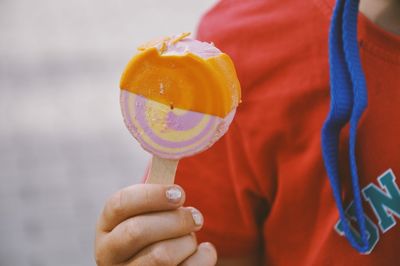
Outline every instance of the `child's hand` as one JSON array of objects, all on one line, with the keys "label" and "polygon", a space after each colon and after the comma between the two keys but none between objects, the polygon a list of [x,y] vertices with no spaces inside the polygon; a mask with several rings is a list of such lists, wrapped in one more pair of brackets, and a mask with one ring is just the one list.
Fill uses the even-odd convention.
[{"label": "child's hand", "polygon": [[196,209],[183,207],[185,196],[183,190],[177,186],[173,186],[146,184],[141,184],[125,188],[113,195],[107,202],[97,224],[95,246],[95,255],[97,264],[103,266],[117,265],[121,266],[128,265],[192,265],[215,266],[217,257],[214,247],[208,243],[197,244],[194,232],[200,229],[203,223],[202,215]]}]

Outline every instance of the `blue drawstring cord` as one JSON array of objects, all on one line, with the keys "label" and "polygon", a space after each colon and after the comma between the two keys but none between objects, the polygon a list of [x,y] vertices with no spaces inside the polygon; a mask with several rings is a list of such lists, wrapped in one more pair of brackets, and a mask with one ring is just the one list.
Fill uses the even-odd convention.
[{"label": "blue drawstring cord", "polygon": [[[344,43],[346,60],[348,64],[348,68],[351,76],[354,97],[352,114],[350,120],[350,126],[349,147],[350,165],[352,180],[354,200],[355,201],[356,215],[360,229],[362,241],[366,250],[368,247],[368,240],[364,212],[362,204],[356,158],[356,139],[358,124],[367,106],[367,92],[365,76],[362,69],[358,43],[357,36],[357,24],[359,0],[353,1],[347,0],[345,6],[343,17],[343,39]],[[360,250],[361,253],[364,250]]]},{"label": "blue drawstring cord", "polygon": [[[321,135],[322,139],[322,152],[325,165],[333,192],[334,197],[339,213],[345,235],[351,245],[361,253],[365,253],[368,249],[368,234],[366,228],[364,211],[362,205],[355,151],[357,127],[360,119],[367,106],[367,92],[364,74],[362,70],[357,39],[357,23],[359,0],[337,0],[332,19],[329,37],[330,86],[331,102],[330,111],[322,129]],[[356,211],[356,217],[360,233],[361,243],[357,239],[352,232],[350,223],[347,217],[343,203],[339,172],[339,153],[340,133],[342,128],[350,121],[349,154],[351,172],[351,180],[354,198],[354,202]]]}]

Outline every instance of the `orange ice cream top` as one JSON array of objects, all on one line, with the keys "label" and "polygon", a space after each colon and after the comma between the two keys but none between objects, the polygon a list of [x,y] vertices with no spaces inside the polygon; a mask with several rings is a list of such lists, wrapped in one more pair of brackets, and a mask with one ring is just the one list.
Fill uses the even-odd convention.
[{"label": "orange ice cream top", "polygon": [[120,83],[120,88],[147,98],[170,106],[217,116],[223,118],[231,111],[236,108],[240,100],[240,86],[234,66],[229,56],[223,53],[208,58],[204,58],[189,52],[179,55],[165,55],[161,54],[167,49],[165,42],[163,42],[160,50],[155,47],[142,46],[139,53],[131,59],[122,75]]}]

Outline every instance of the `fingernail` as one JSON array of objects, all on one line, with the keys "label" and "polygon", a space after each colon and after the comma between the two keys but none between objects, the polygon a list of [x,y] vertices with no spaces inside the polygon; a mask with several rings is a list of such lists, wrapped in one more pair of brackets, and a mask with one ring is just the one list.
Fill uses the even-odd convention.
[{"label": "fingernail", "polygon": [[201,226],[203,223],[203,217],[201,213],[196,209],[192,207],[189,207],[195,224],[197,226]]},{"label": "fingernail", "polygon": [[171,187],[169,187],[166,191],[166,193],[165,193],[168,200],[174,203],[176,203],[180,201],[182,197],[182,191],[179,187],[173,186]]}]

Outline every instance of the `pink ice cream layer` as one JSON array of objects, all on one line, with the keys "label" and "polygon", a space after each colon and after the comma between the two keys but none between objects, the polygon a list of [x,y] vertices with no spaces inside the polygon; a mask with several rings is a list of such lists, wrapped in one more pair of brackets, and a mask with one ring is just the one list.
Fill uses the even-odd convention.
[{"label": "pink ice cream layer", "polygon": [[[225,134],[235,114],[235,108],[223,119],[219,117],[191,111],[186,111],[177,115],[174,110],[170,110],[169,106],[166,106],[130,92],[123,90],[121,92],[121,106],[125,124],[131,133],[139,142],[144,149],[153,154],[159,157],[167,159],[178,159],[199,153],[207,149],[216,142],[219,138]],[[195,133],[190,139],[182,140],[181,138],[171,139],[167,134],[172,131],[183,133],[196,128]],[[165,125],[165,136],[163,132],[157,132],[154,129],[154,123],[160,123]],[[155,115],[149,120],[147,114],[150,112]]]}]

